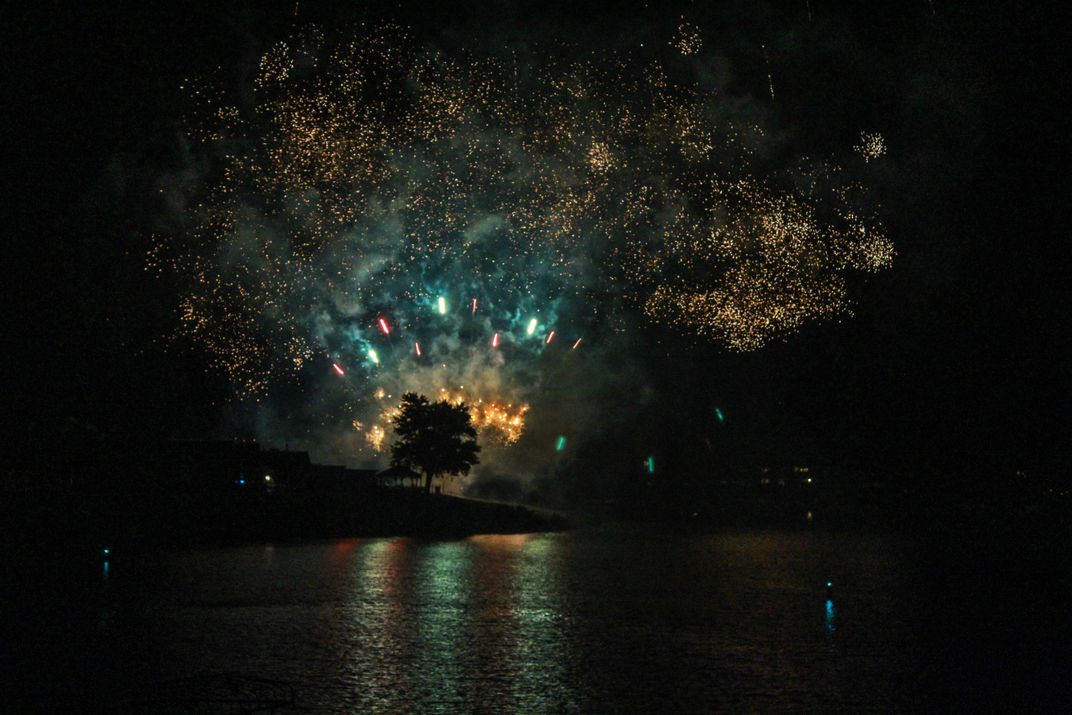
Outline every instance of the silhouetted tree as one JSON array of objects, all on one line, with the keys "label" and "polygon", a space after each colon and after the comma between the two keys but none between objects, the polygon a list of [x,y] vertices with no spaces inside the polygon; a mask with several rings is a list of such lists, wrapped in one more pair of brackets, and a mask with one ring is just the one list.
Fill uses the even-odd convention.
[{"label": "silhouetted tree", "polygon": [[430,492],[433,479],[437,476],[467,474],[471,466],[479,463],[477,456],[480,448],[476,441],[476,432],[471,423],[468,407],[464,404],[456,405],[446,401],[430,402],[425,396],[407,392],[402,398],[401,411],[393,422],[397,439],[392,445],[391,466],[403,466],[424,475],[426,492]]}]

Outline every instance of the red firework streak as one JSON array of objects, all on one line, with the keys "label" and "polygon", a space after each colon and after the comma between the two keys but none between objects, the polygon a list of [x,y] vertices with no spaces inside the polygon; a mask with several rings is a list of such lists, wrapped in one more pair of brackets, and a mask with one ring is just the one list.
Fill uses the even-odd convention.
[{"label": "red firework streak", "polygon": [[477,299],[473,297],[472,302],[472,313],[474,316],[477,309]]},{"label": "red firework streak", "polygon": [[344,376],[345,372],[343,368],[337,363],[332,363],[333,370],[340,376]]},{"label": "red firework streak", "polygon": [[550,344],[553,339],[555,334],[555,330],[551,330],[546,339],[545,344]]},{"label": "red firework streak", "polygon": [[578,338],[571,348],[575,350],[581,343],[582,342],[582,338]]},{"label": "red firework streak", "polygon": [[389,326],[385,318],[381,317],[377,319],[380,328],[385,335],[389,335],[390,331]]},{"label": "red firework streak", "polygon": [[491,347],[496,349],[499,345],[500,339],[497,331],[492,338]]},{"label": "red firework streak", "polygon": [[415,342],[415,348],[416,356],[420,357],[422,355],[420,346],[418,342]]}]

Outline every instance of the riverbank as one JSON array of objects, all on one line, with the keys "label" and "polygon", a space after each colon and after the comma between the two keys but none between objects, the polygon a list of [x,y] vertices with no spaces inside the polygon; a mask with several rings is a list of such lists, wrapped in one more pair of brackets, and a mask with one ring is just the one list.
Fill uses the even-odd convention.
[{"label": "riverbank", "polygon": [[60,573],[73,576],[80,566],[93,576],[103,562],[139,552],[161,549],[240,545],[254,543],[292,543],[335,538],[400,536],[441,539],[459,538],[477,534],[512,534],[562,530],[569,526],[563,517],[512,505],[485,502],[406,489],[369,486],[338,492],[282,492],[251,497],[240,492],[196,498],[188,493],[176,498],[139,501],[136,506],[119,494],[93,494],[53,489],[39,489],[6,494],[0,509],[0,519],[9,542],[3,558],[12,584],[20,573],[37,581],[50,564],[61,564]]}]

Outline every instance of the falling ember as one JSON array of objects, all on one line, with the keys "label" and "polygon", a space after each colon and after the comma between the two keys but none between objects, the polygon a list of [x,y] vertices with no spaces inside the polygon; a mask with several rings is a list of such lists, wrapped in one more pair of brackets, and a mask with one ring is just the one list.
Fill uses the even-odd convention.
[{"label": "falling ember", "polygon": [[378,365],[380,361],[377,353],[375,349],[370,348],[368,351],[368,357],[373,363]]},{"label": "falling ember", "polygon": [[566,437],[562,435],[557,437],[555,449],[560,452],[564,450],[567,442]]},{"label": "falling ember", "polygon": [[415,352],[417,357],[421,357],[422,355],[421,349],[418,341],[414,343],[415,347]]},{"label": "falling ember", "polygon": [[477,299],[473,297],[471,304],[471,312],[474,316],[477,309]]},{"label": "falling ember", "polygon": [[437,300],[438,311],[441,315],[445,315],[447,311],[446,301],[444,297],[440,296]]},{"label": "falling ember", "polygon": [[499,347],[500,341],[499,333],[497,331],[493,336],[491,344],[492,348],[496,348]]},{"label": "falling ember", "polygon": [[337,363],[332,363],[333,370],[340,376],[344,376],[345,372],[343,368]]},{"label": "falling ember", "polygon": [[553,329],[547,336],[546,341],[545,339],[545,344],[550,344],[554,338],[555,332]]},{"label": "falling ember", "polygon": [[649,456],[646,461],[646,466],[648,474],[654,474],[655,470],[655,463],[654,456]]},{"label": "falling ember", "polygon": [[578,338],[573,345],[571,349],[575,350],[581,343],[582,342],[582,338]]},{"label": "falling ember", "polygon": [[720,423],[724,423],[725,419],[724,413],[721,408],[715,407],[715,413],[717,418]]},{"label": "falling ember", "polygon": [[532,318],[529,322],[526,330],[526,334],[530,336],[534,334],[538,325],[538,322],[536,318]]},{"label": "falling ember", "polygon": [[769,91],[772,103],[775,101],[774,93],[773,81],[770,67],[769,55],[765,44],[761,45],[763,50],[767,73]]},{"label": "falling ember", "polygon": [[390,335],[390,330],[388,324],[384,317],[380,317],[378,320],[379,327],[385,335]]}]

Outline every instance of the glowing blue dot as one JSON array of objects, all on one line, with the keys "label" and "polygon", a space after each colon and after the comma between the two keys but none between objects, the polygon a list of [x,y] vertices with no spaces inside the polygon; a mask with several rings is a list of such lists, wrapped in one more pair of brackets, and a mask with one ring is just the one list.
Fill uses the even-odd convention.
[{"label": "glowing blue dot", "polygon": [[826,585],[828,587],[826,588],[831,588],[833,583],[828,581]]},{"label": "glowing blue dot", "polygon": [[108,555],[110,554],[110,549],[108,548],[104,548],[103,551],[103,555],[107,556]]}]

